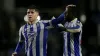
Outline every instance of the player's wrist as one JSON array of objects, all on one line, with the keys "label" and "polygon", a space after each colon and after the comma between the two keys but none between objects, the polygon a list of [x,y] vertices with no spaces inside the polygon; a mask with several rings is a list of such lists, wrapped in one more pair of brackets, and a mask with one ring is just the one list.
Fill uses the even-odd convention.
[{"label": "player's wrist", "polygon": [[17,54],[17,52],[12,53],[15,54]]},{"label": "player's wrist", "polygon": [[12,55],[12,56],[16,56],[17,54],[17,52],[13,52]]}]

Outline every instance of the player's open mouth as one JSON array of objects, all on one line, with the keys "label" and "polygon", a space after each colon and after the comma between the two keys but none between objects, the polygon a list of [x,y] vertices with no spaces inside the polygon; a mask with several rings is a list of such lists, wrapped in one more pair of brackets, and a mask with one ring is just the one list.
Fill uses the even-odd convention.
[{"label": "player's open mouth", "polygon": [[33,17],[28,17],[31,18]]}]

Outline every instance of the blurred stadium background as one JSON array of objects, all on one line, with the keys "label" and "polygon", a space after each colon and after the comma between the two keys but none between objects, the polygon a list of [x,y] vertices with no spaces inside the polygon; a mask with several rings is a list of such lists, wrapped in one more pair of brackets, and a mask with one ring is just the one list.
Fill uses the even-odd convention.
[{"label": "blurred stadium background", "polygon": [[[42,20],[48,20],[53,16],[57,17],[58,16],[64,11],[66,5],[70,4],[74,4],[77,5],[78,9],[78,18],[82,21],[83,25],[83,29],[82,42],[82,50],[83,56],[100,56],[100,0],[0,0],[0,56],[11,56],[11,54],[14,50],[16,46],[18,39],[18,31],[21,25],[23,25],[25,23],[23,19],[24,16],[26,12],[26,7],[32,4],[36,5],[40,9],[40,13]],[[61,49],[63,41],[61,37],[56,35],[56,34],[52,36],[50,34],[48,43],[49,47],[48,51],[49,49],[49,55],[47,56],[61,56],[62,52],[62,49]],[[20,55],[22,56],[24,54]]]}]

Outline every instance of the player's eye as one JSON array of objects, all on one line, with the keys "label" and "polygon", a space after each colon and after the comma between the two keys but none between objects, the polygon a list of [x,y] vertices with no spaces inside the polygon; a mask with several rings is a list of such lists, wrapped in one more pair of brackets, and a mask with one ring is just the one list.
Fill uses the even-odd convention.
[{"label": "player's eye", "polygon": [[35,12],[30,12],[33,14]]},{"label": "player's eye", "polygon": [[27,14],[31,14],[29,13],[33,14],[35,12],[27,12]]},{"label": "player's eye", "polygon": [[27,12],[28,15],[30,12]]}]

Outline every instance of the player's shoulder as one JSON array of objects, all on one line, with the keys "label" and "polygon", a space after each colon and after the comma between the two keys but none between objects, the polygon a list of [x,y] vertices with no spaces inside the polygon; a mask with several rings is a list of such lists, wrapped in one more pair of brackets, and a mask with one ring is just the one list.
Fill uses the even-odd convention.
[{"label": "player's shoulder", "polygon": [[39,21],[43,23],[47,23],[51,20],[41,20]]},{"label": "player's shoulder", "polygon": [[80,20],[77,20],[76,24],[82,26],[83,26]]},{"label": "player's shoulder", "polygon": [[77,23],[81,23],[81,21],[79,20],[77,20]]},{"label": "player's shoulder", "polygon": [[80,18],[76,18],[75,22],[77,22],[75,23],[82,26],[82,22],[78,19]]},{"label": "player's shoulder", "polygon": [[21,24],[20,30],[23,30],[26,24],[22,25]]},{"label": "player's shoulder", "polygon": [[81,23],[81,21],[77,18],[76,22],[79,23]]}]

